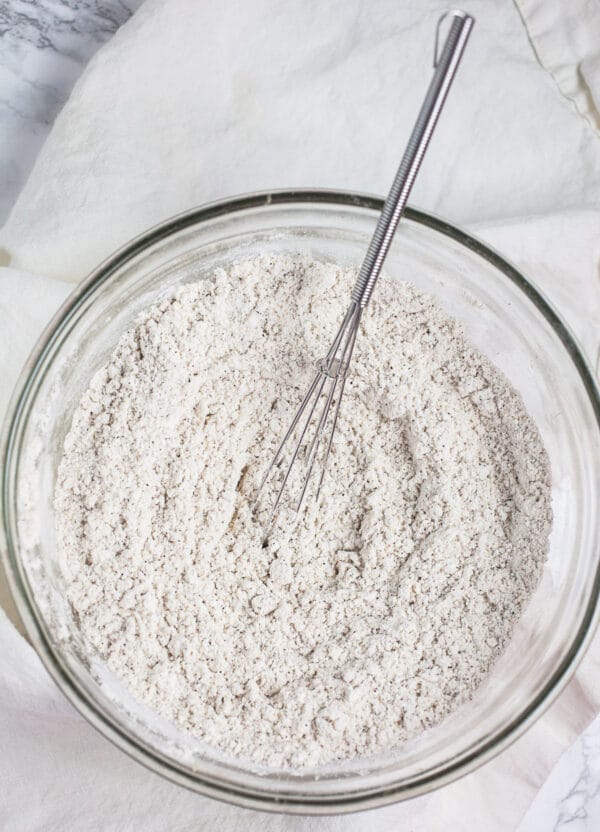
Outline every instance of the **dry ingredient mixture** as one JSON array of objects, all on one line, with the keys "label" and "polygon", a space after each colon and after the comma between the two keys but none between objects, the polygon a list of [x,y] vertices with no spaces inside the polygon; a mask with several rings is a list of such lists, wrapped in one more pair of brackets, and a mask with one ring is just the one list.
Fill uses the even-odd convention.
[{"label": "dry ingredient mixture", "polygon": [[68,596],[89,651],[101,657],[139,699],[213,746],[258,763],[300,769],[338,759],[390,750],[445,716],[472,694],[504,647],[521,610],[538,582],[546,554],[551,521],[549,464],[537,430],[507,380],[466,341],[459,324],[440,311],[434,300],[408,284],[383,276],[362,325],[322,495],[293,525],[285,505],[263,549],[260,530],[269,504],[254,513],[251,506],[261,475],[344,311],[355,273],[324,263],[278,256],[248,260],[178,290],[173,296],[148,310],[120,341],[108,364],[94,377],[77,410],[65,444],[56,493],[58,537],[68,583]]}]

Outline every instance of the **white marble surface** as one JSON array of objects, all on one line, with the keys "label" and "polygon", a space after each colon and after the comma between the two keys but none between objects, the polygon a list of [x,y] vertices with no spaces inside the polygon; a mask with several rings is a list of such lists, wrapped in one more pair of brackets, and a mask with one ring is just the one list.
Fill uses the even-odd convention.
[{"label": "white marble surface", "polygon": [[597,832],[600,828],[600,716],[593,723],[563,755],[540,790],[519,827],[518,832],[584,832]]},{"label": "white marble surface", "polygon": [[[59,110],[84,66],[99,46],[109,38],[140,4],[140,0],[10,0],[0,6],[0,154],[0,224],[7,215]],[[519,828],[519,832],[542,832],[568,829],[572,832],[592,832],[600,829],[600,717],[562,757],[535,799]]]},{"label": "white marble surface", "polygon": [[15,198],[25,181],[35,158],[55,118],[86,63],[94,53],[141,4],[141,0],[5,0],[0,6],[0,155],[0,224],[4,221]]}]

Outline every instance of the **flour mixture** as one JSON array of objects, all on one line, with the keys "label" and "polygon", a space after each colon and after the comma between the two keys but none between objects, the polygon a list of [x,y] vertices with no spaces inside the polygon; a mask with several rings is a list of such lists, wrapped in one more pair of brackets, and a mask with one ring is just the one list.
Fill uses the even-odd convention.
[{"label": "flour mixture", "polygon": [[362,325],[319,506],[311,501],[295,526],[285,505],[263,549],[260,532],[268,506],[257,516],[250,507],[263,472],[344,311],[355,274],[332,265],[281,256],[250,260],[185,287],[145,313],[122,339],[106,367],[97,373],[77,409],[65,445],[56,492],[59,549],[63,556],[70,601],[89,651],[102,658],[140,700],[215,747],[252,761],[297,769],[391,749],[444,717],[472,694],[504,647],[521,610],[538,581],[546,554],[551,520],[548,460],[538,433],[517,394],[498,371],[466,341],[460,326],[412,286],[383,276]]}]

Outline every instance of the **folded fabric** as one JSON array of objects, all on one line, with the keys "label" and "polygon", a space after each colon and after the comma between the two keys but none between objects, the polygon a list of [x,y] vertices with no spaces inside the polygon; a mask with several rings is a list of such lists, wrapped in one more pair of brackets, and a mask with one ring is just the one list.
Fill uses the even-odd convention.
[{"label": "folded fabric", "polygon": [[569,4],[536,0],[515,0],[522,15],[533,47],[541,65],[551,73],[562,93],[572,101],[577,110],[599,134],[600,132],[600,52],[598,44],[598,34],[600,30],[600,4],[586,0],[570,0]]},{"label": "folded fabric", "polygon": [[[385,193],[424,88],[439,8],[432,0],[383,1],[373,7],[339,1],[322,4],[229,1],[223,4],[196,3],[191,0],[150,0],[94,59],[57,122],[0,238],[12,268],[0,268],[0,359],[3,369],[0,411],[36,337],[72,284],[129,237],[167,216],[203,202],[252,189],[299,186],[329,186]],[[591,113],[563,79],[578,72],[580,42],[588,69],[598,59],[599,31],[594,52],[570,15],[567,37],[573,48],[557,82],[540,66],[516,7],[511,2],[488,3],[468,3],[479,22],[415,194],[415,202],[471,227],[518,265],[541,288],[575,332],[593,363],[597,362],[600,335],[599,238],[600,148]],[[100,737],[59,694],[29,645],[0,613],[0,826],[7,829],[32,830],[212,830],[368,830],[514,830],[560,752],[599,710],[600,639],[596,639],[571,684],[547,713],[505,753],[470,776],[423,798],[365,814],[322,819],[290,818],[241,810],[191,794],[146,771]],[[534,45],[554,73],[560,36],[559,3],[519,2],[523,16],[537,20]],[[598,76],[585,70],[586,83],[596,83]]]},{"label": "folded fabric", "polygon": [[[205,3],[188,0],[148,0],[92,61],[57,120],[20,197],[0,235],[12,266],[60,279],[77,280],[123,242],[161,219],[203,202],[256,189],[317,186],[386,193],[424,93],[433,57],[435,27],[441,11],[437,0],[380,0],[376,7],[340,0],[314,5],[303,0]],[[478,21],[414,192],[413,202],[462,224],[596,206],[600,187],[600,152],[597,135],[558,91],[552,78],[537,63],[519,14],[510,0],[494,3],[473,0],[468,7]]]}]

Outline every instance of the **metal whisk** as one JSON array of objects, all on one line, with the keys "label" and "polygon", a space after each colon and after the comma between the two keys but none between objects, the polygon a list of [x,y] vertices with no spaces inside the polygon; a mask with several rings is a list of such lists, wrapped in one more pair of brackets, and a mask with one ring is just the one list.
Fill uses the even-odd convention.
[{"label": "metal whisk", "polygon": [[[300,512],[322,444],[323,437],[329,435],[324,449],[316,494],[318,498],[323,482],[332,445],[349,368],[363,311],[369,302],[425,153],[459,64],[475,19],[463,11],[453,10],[442,15],[436,27],[433,76],[398,170],[378,221],[351,295],[351,302],[326,356],[318,362],[316,374],[259,485],[255,506],[269,477],[282,466],[289,441],[298,428],[299,432],[263,531],[264,545],[295,463],[302,451],[306,468],[303,484],[295,511]],[[453,20],[443,47],[439,52],[440,26],[447,16]],[[310,438],[311,425],[314,429]]]}]

